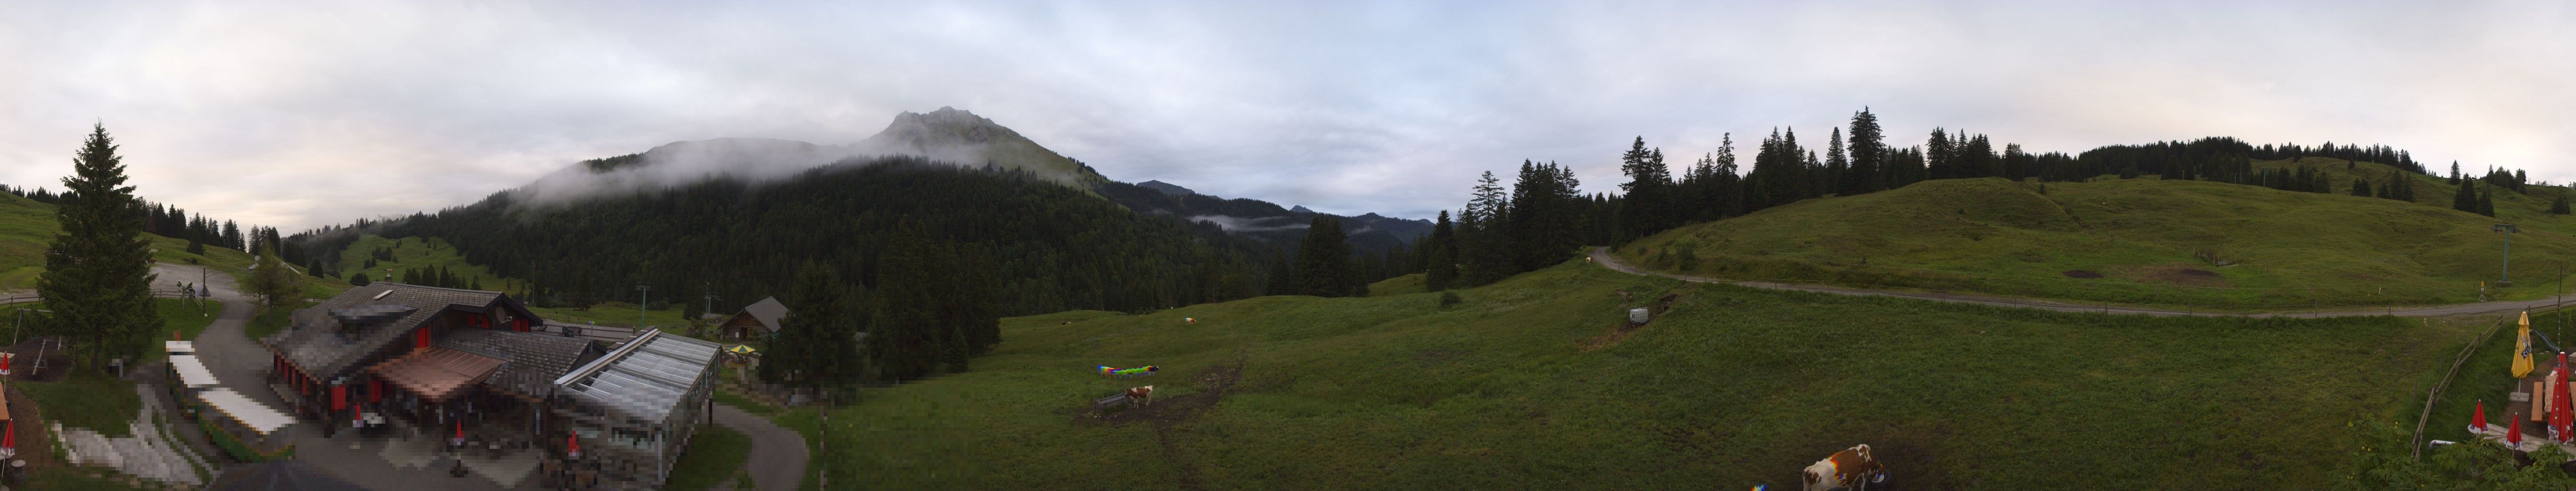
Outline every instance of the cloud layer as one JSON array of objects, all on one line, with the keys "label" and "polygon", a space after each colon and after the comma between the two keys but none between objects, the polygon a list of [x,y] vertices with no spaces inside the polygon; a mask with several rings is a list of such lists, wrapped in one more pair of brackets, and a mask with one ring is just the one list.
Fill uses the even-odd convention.
[{"label": "cloud layer", "polygon": [[949,106],[975,111],[1121,181],[1165,180],[1209,194],[1306,205],[1323,211],[1424,217],[1462,201],[1474,175],[1532,159],[1573,164],[1589,190],[1614,190],[1616,153],[1636,135],[1680,158],[1713,150],[1724,132],[1746,145],[1776,125],[1822,134],[1862,105],[1881,113],[1893,140],[1909,144],[1936,125],[1968,129],[2043,151],[2214,135],[2276,141],[2388,143],[2428,160],[2529,169],[2540,180],[2576,178],[2576,94],[2576,11],[2563,3],[2150,3],[2116,6],[2021,3],[1346,3],[997,4],[559,3],[117,3],[100,6],[64,2],[0,6],[0,152],[0,183],[56,186],[89,123],[105,121],[146,197],[216,216],[293,229],[462,204],[586,159],[639,152],[672,141],[744,136],[849,145],[883,128],[895,113]]}]

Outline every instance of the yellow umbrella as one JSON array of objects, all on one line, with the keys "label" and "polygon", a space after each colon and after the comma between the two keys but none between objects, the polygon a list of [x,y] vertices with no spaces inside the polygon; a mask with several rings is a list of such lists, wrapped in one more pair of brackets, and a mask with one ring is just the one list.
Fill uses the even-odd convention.
[{"label": "yellow umbrella", "polygon": [[727,350],[728,352],[739,355],[744,355],[754,353],[756,350],[746,345],[738,345]]},{"label": "yellow umbrella", "polygon": [[2526,376],[2534,370],[2534,362],[2532,356],[2530,319],[2527,311],[2523,311],[2520,318],[2518,332],[2517,345],[2514,355],[2511,371],[2514,377],[2519,378]]}]

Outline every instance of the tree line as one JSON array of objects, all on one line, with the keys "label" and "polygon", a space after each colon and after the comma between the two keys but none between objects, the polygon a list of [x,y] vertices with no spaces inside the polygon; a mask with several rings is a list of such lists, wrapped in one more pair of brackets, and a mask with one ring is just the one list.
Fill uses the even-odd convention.
[{"label": "tree line", "polygon": [[[2384,145],[2325,144],[2310,146],[2293,143],[2254,145],[2229,137],[2099,147],[2076,154],[2029,152],[2017,143],[1998,143],[1987,135],[1935,127],[1920,146],[1889,146],[1877,116],[1867,108],[1853,113],[1845,126],[1829,129],[1822,155],[1800,140],[1794,128],[1775,129],[1757,143],[1749,170],[1739,166],[1732,134],[1721,135],[1721,145],[1674,176],[1663,151],[1637,137],[1619,157],[1623,181],[1617,194],[1581,195],[1571,170],[1554,163],[1523,162],[1519,176],[1508,189],[1489,171],[1470,188],[1470,199],[1451,222],[1446,211],[1432,233],[1414,249],[1433,289],[1483,284],[1562,261],[1582,244],[1619,244],[1686,224],[1727,218],[1816,197],[1858,195],[1902,187],[1922,180],[1995,177],[2017,180],[2075,182],[2115,175],[2122,179],[2154,175],[2166,179],[2215,181],[2317,193],[2340,192],[2324,172],[2310,166],[2256,169],[2252,161],[2320,157],[2385,163],[2397,168],[2377,184],[2360,177],[2347,188],[2353,195],[2414,201],[2414,176],[2427,173],[2409,152]],[[2482,178],[2468,178],[2454,166],[2452,182],[2476,181],[2520,193],[2529,185],[2526,172],[2495,169]],[[2492,216],[2492,192],[2461,185],[2455,208]],[[2552,213],[2566,213],[2565,197],[2552,204]]]}]

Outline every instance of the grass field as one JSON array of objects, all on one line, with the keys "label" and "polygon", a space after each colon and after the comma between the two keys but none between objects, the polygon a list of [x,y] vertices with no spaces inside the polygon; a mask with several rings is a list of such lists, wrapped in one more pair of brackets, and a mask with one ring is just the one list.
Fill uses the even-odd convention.
[{"label": "grass field", "polygon": [[1422,273],[1414,273],[1387,279],[1369,285],[1369,296],[1391,296],[1418,293],[1422,293],[1427,289]]},{"label": "grass field", "polygon": [[442,239],[413,237],[394,239],[369,234],[361,236],[342,252],[337,269],[344,277],[351,273],[360,272],[376,249],[388,247],[393,248],[391,261],[379,260],[373,269],[363,269],[374,281],[399,281],[401,273],[406,268],[444,267],[457,276],[480,282],[484,290],[516,290],[516,283],[492,273],[485,267],[469,263]]},{"label": "grass field", "polygon": [[74,375],[57,382],[30,382],[15,384],[17,388],[35,400],[42,409],[45,418],[68,427],[91,429],[110,437],[122,437],[130,435],[129,423],[140,410],[142,402],[132,383],[84,370],[73,370]]},{"label": "grass field", "polygon": [[[2481,283],[2497,279],[2506,235],[2489,231],[2497,219],[2431,206],[2337,194],[2300,193],[2213,182],[2110,179],[2084,183],[2016,183],[1995,178],[1928,181],[1882,193],[1804,201],[1726,220],[1677,228],[1615,249],[1621,259],[1650,268],[1710,276],[1901,287],[2113,302],[2287,309],[2479,301]],[[2528,228],[2511,238],[2514,287],[2493,290],[2499,298],[2521,299],[2553,296],[2576,254],[2576,240],[2548,226]],[[2445,186],[2430,178],[2418,193],[2439,193]]]},{"label": "grass field", "polygon": [[[446,267],[453,274],[479,280],[485,290],[507,291],[519,296],[520,282],[491,273],[488,268],[469,263],[443,240],[435,238],[412,238],[393,239],[372,235],[364,235],[343,251],[340,267],[342,271],[355,272],[364,266],[372,251],[387,247],[393,247],[393,261],[379,260],[369,274],[376,280],[397,279],[404,268]],[[638,316],[633,304],[613,301],[582,308],[530,308],[537,314],[550,321],[597,324],[607,326],[630,327],[637,325]],[[643,316],[644,325],[678,331],[687,323],[678,309],[648,310]]]},{"label": "grass field", "polygon": [[[2411,422],[2421,398],[2479,322],[2447,323],[2385,318],[2308,320],[2166,319],[2069,314],[1750,289],[1626,275],[1575,262],[1461,292],[1465,303],[1435,311],[1431,293],[1362,298],[1265,297],[1134,315],[1078,311],[1005,320],[1004,344],[963,373],[866,392],[861,402],[834,411],[828,452],[816,457],[836,485],[892,489],[1742,489],[1757,484],[1788,486],[1805,464],[1852,443],[1871,443],[1911,489],[2276,489],[2317,483],[2355,447],[2343,425],[2357,419]],[[1675,310],[1644,328],[1620,335],[1621,289],[1641,299],[1679,293]],[[1155,406],[1094,416],[1088,402],[1122,387],[1157,385]],[[1106,381],[1092,366],[1164,366],[1155,378]],[[815,436],[812,416],[791,411],[776,419]]]},{"label": "grass field", "polygon": [[672,491],[698,491],[708,489],[718,484],[733,482],[749,453],[752,443],[748,437],[737,431],[717,425],[701,425],[696,431],[687,449],[673,468],[672,476],[665,489]]}]

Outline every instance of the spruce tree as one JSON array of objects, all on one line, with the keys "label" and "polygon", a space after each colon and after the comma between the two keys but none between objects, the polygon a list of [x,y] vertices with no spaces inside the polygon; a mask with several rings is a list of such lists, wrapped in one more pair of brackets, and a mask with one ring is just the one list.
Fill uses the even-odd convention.
[{"label": "spruce tree", "polygon": [[1837,126],[1829,133],[1829,140],[1824,167],[1827,173],[1833,176],[1834,181],[1825,192],[1830,193],[1851,193],[1842,184],[1848,180],[1843,177],[1847,174],[1852,173],[1841,129]]},{"label": "spruce tree", "polygon": [[[1632,148],[1622,154],[1621,173],[1632,180],[1619,186],[1626,195],[1627,206],[1623,208],[1621,218],[1627,229],[1625,233],[1630,237],[1640,237],[1654,233],[1668,227],[1672,213],[1666,189],[1671,186],[1671,177],[1659,148],[1651,150],[1644,146],[1641,136],[1632,141]],[[1525,170],[1531,167],[1529,163],[1524,162]],[[1516,187],[1516,191],[1527,192]]]},{"label": "spruce tree", "polygon": [[1890,181],[1889,173],[1895,170],[1886,164],[1886,150],[1882,132],[1875,116],[1865,107],[1863,111],[1854,113],[1850,121],[1847,147],[1851,168],[1844,180],[1847,195],[1871,192],[1887,189]]},{"label": "spruce tree", "polygon": [[44,256],[46,268],[38,277],[38,291],[53,312],[43,330],[88,344],[91,366],[100,368],[110,356],[141,354],[144,346],[164,324],[152,302],[149,241],[142,236],[141,202],[135,197],[112,139],[99,123],[75,156],[74,175],[63,179],[66,199],[55,209],[60,230]]},{"label": "spruce tree", "polygon": [[368,274],[363,271],[358,273],[354,273],[348,278],[348,282],[353,286],[367,286],[372,282]]},{"label": "spruce tree", "polygon": [[2478,194],[2471,183],[2463,182],[2456,188],[2453,204],[2453,209],[2461,211],[2475,213],[2479,213],[2478,202]]},{"label": "spruce tree", "polygon": [[2495,216],[2493,198],[2496,190],[2492,188],[2483,189],[2479,194],[2476,213],[2491,217]]},{"label": "spruce tree", "polygon": [[782,302],[791,313],[780,322],[776,340],[760,365],[760,375],[764,380],[795,387],[832,387],[859,380],[865,367],[855,337],[863,318],[853,286],[842,282],[836,273],[820,264],[808,261],[802,266],[789,294]]},{"label": "spruce tree", "polygon": [[263,309],[287,308],[301,300],[301,286],[280,258],[274,246],[259,248],[257,264],[244,282],[249,291],[260,298]]},{"label": "spruce tree", "polygon": [[1458,277],[1458,271],[1456,266],[1458,253],[1454,228],[1447,211],[1442,209],[1438,214],[1435,226],[1422,248],[1426,252],[1426,267],[1424,280],[1426,291],[1437,291],[1446,290],[1451,287]]},{"label": "spruce tree", "polygon": [[1325,297],[1351,296],[1354,279],[1350,266],[1351,256],[1344,232],[1338,219],[1327,215],[1318,214],[1313,219],[1299,251],[1297,264],[1299,287],[1304,294]]},{"label": "spruce tree", "polygon": [[2369,197],[2373,196],[2373,190],[2372,186],[2366,179],[2357,177],[2353,182],[2349,193],[2354,196],[2365,197]]},{"label": "spruce tree", "polygon": [[2547,212],[2551,214],[2566,215],[2571,214],[2569,202],[2566,196],[2563,193],[2554,199],[2550,207]]}]

